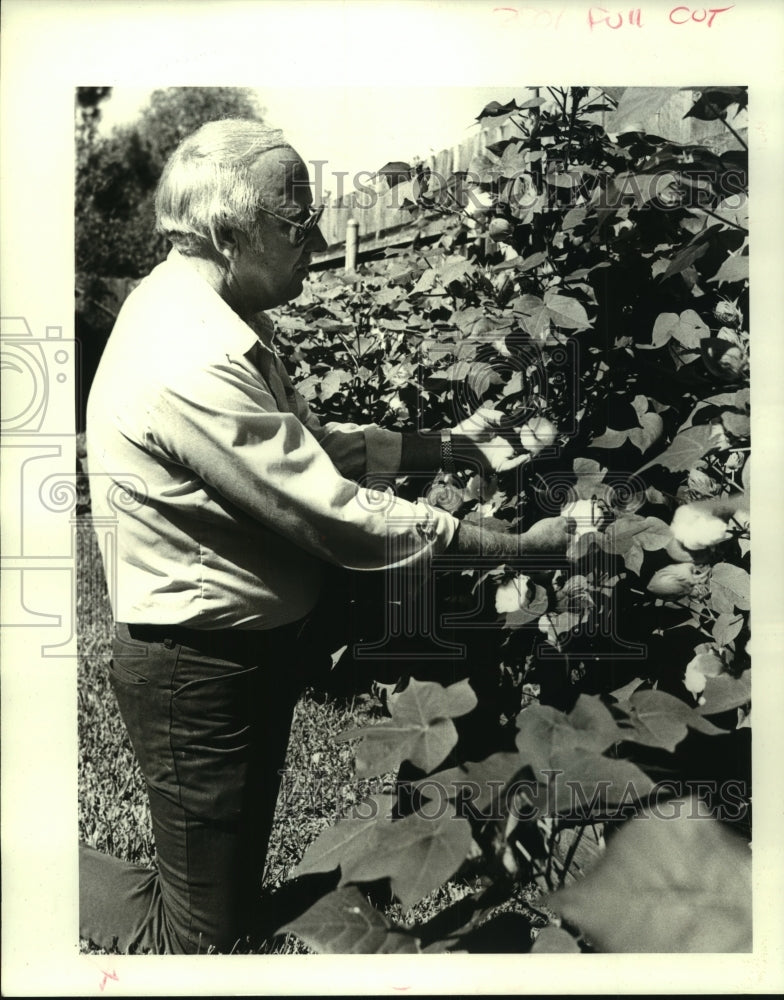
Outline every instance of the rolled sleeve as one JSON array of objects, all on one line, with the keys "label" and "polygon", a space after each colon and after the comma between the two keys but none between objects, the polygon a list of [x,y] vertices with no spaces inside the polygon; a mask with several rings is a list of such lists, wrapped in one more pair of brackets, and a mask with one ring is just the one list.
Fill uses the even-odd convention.
[{"label": "rolled sleeve", "polygon": [[[330,422],[322,424],[301,395],[294,388],[295,409],[301,421],[313,435],[342,475],[356,479],[366,475],[394,475],[399,472],[402,458],[402,437],[400,433],[371,424],[342,423]],[[288,379],[284,372],[281,377]]]},{"label": "rolled sleeve", "polygon": [[381,428],[374,424],[367,425],[328,423],[321,427],[314,417],[308,428],[343,476],[359,480],[362,476],[384,475],[388,476],[396,474],[400,469],[402,450],[402,436],[398,433]]},{"label": "rolled sleeve", "polygon": [[400,469],[402,454],[402,435],[398,432],[393,431],[371,424],[363,427],[366,445],[366,473],[371,474],[388,474],[397,473]]}]

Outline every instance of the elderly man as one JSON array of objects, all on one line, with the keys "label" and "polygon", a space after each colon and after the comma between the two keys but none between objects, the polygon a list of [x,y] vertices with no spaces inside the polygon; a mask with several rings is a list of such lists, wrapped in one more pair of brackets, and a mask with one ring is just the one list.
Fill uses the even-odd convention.
[{"label": "elderly man", "polygon": [[[381,513],[373,496],[354,481],[367,472],[440,468],[456,454],[483,467],[511,468],[521,459],[499,445],[487,414],[466,420],[443,440],[354,425],[322,427],[292,386],[273,344],[273,327],[264,312],[300,295],[312,252],[324,249],[305,165],[279,132],[252,121],[228,120],[207,124],[180,145],[165,168],[156,198],[157,225],[173,245],[172,253],[130,295],[119,316],[91,388],[87,422],[90,471],[127,486],[129,502],[113,505],[104,490],[93,496],[93,514],[116,525],[101,537],[116,626],[109,676],[147,785],[157,854],[157,871],[143,869],[83,846],[80,853],[80,934],[101,946],[159,953],[227,951],[252,928],[293,709],[304,681],[296,643],[303,623],[318,601],[324,568],[330,564],[364,571],[424,565],[434,552],[479,550],[479,531],[426,504],[393,499]],[[519,538],[499,535],[490,543],[499,554],[563,549],[566,529],[562,519],[547,519]]]}]

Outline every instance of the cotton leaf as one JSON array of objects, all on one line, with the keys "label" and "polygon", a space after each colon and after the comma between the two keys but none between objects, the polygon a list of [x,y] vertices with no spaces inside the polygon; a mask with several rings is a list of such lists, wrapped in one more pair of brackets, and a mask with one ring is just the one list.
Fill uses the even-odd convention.
[{"label": "cotton leaf", "polygon": [[[662,313],[657,318],[654,324],[652,335],[652,348],[659,348],[663,346],[671,339],[674,329],[678,326],[679,320],[678,314],[674,313]],[[641,345],[646,347],[649,345]]]},{"label": "cotton leaf", "polygon": [[720,646],[728,646],[738,635],[743,627],[744,619],[742,615],[737,615],[730,612],[719,613],[719,616],[713,624],[712,635],[713,641]]},{"label": "cotton leaf", "polygon": [[396,697],[391,707],[392,718],[377,725],[341,734],[340,741],[360,736],[361,740],[356,750],[356,769],[359,777],[368,777],[394,770],[406,759],[427,772],[431,771],[445,759],[457,743],[457,732],[451,719],[469,713],[476,706],[476,696],[466,680],[446,688],[435,682],[422,682],[412,678],[407,688]]},{"label": "cotton leaf", "polygon": [[606,546],[611,553],[625,555],[635,543],[636,537],[646,531],[646,519],[639,515],[628,515],[618,519],[608,527],[605,533]]},{"label": "cotton leaf", "polygon": [[748,281],[749,277],[749,256],[731,256],[724,261],[715,275],[709,280],[718,282],[720,285],[724,283],[735,283]]},{"label": "cotton leaf", "polygon": [[605,750],[623,737],[622,733],[610,711],[598,696],[584,695],[579,696],[573,708],[567,715],[567,720],[572,728],[580,735],[581,742],[588,741],[582,745],[588,745],[598,750]]},{"label": "cotton leaf", "polygon": [[712,448],[712,428],[707,425],[698,425],[679,432],[666,450],[640,468],[639,472],[656,465],[660,465],[671,471],[687,471]]},{"label": "cotton leaf", "polygon": [[538,296],[528,294],[519,297],[511,303],[514,312],[520,316],[520,321],[530,335],[540,340],[550,332],[551,315],[550,310]]},{"label": "cotton leaf", "polygon": [[581,930],[600,951],[615,953],[724,953],[751,952],[752,940],[751,856],[747,844],[711,818],[696,815],[699,807],[696,800],[672,802],[626,824],[608,844],[604,857],[581,881],[546,898],[546,905]]},{"label": "cotton leaf", "polygon": [[349,379],[349,375],[346,371],[339,369],[332,369],[323,378],[321,382],[321,395],[324,400],[328,399],[340,390],[343,383]]},{"label": "cotton leaf", "polygon": [[563,231],[568,231],[574,229],[584,221],[587,214],[587,209],[583,207],[576,207],[569,210],[564,217],[561,227]]},{"label": "cotton leaf", "polygon": [[751,700],[751,689],[750,670],[746,670],[737,679],[726,673],[715,677],[708,678],[702,696],[702,701],[696,710],[702,715],[712,715],[721,713],[745,704]]},{"label": "cotton leaf", "polygon": [[711,121],[726,118],[728,108],[733,104],[738,104],[738,111],[746,108],[748,101],[747,87],[709,87],[702,89],[699,97],[684,117],[694,117],[704,121]]},{"label": "cotton leaf", "polygon": [[625,735],[626,740],[648,746],[657,747],[673,752],[677,746],[686,736],[690,727],[707,735],[718,735],[724,732],[711,724],[705,725],[706,721],[681,700],[664,692],[645,690],[633,693],[627,702],[620,703],[619,707],[627,713],[632,724],[632,730]]},{"label": "cotton leaf", "polygon": [[307,849],[303,858],[294,873],[297,877],[308,874],[328,872],[340,867],[345,871],[350,871],[354,863],[366,853],[373,850],[375,843],[375,833],[379,816],[389,817],[394,803],[394,795],[379,795],[370,797],[354,810],[354,815],[325,828]]},{"label": "cotton leaf", "polygon": [[637,802],[646,796],[654,787],[650,778],[636,765],[626,760],[609,757],[581,748],[571,748],[554,752],[550,765],[555,774],[555,807],[559,813],[569,815],[577,809],[583,816],[589,803],[601,810],[608,806]]},{"label": "cotton leaf", "polygon": [[713,605],[715,609],[721,612],[731,613],[735,608],[747,611],[750,607],[750,577],[747,571],[730,563],[722,562],[714,566],[711,573],[710,585]]},{"label": "cotton leaf", "polygon": [[536,267],[548,260],[548,255],[545,251],[540,251],[523,258],[518,258],[511,262],[517,272],[523,273]]},{"label": "cotton leaf", "polygon": [[381,912],[370,904],[360,891],[353,887],[342,887],[321,898],[303,914],[281,927],[277,934],[292,933],[298,937],[315,952],[325,954],[419,954],[418,940],[411,935],[394,929]]},{"label": "cotton leaf", "polygon": [[574,330],[586,329],[589,325],[588,317],[584,307],[578,300],[572,297],[549,292],[545,293],[544,301],[552,319],[557,326],[567,329]]},{"label": "cotton leaf", "polygon": [[611,449],[621,447],[629,437],[629,432],[625,430],[616,430],[611,428],[607,428],[604,433],[594,438],[590,443],[590,447],[594,447]]},{"label": "cotton leaf", "polygon": [[574,459],[573,468],[576,478],[574,489],[577,499],[590,499],[595,495],[600,495],[602,490],[606,488],[602,482],[607,470],[594,460],[586,458]]},{"label": "cotton leaf", "polygon": [[438,772],[415,783],[425,797],[429,798],[436,789],[450,800],[457,798],[463,788],[469,793],[471,808],[484,812],[492,805],[504,784],[511,780],[522,766],[518,754],[509,752],[498,752],[480,761],[470,761],[462,763],[453,768]]},{"label": "cotton leaf", "polygon": [[628,440],[643,453],[649,449],[662,435],[664,426],[662,418],[657,413],[645,413],[640,418],[640,427],[629,429],[628,434]]},{"label": "cotton leaf", "polygon": [[488,117],[493,117],[504,116],[516,110],[518,106],[513,98],[511,101],[502,106],[498,101],[492,101],[485,106],[476,118],[477,122]]},{"label": "cotton leaf", "polygon": [[630,87],[625,89],[619,100],[618,106],[613,114],[609,116],[606,126],[608,133],[621,133],[632,130],[642,131],[644,124],[650,121],[669,101],[677,92],[677,88],[669,87]]},{"label": "cotton leaf", "polygon": [[566,931],[558,927],[548,926],[541,930],[531,948],[532,953],[550,954],[555,953],[579,953],[580,949],[574,937]]},{"label": "cotton leaf", "polygon": [[689,350],[699,350],[701,339],[709,334],[709,329],[694,310],[687,310],[680,314],[678,322],[672,329],[672,337]]},{"label": "cotton leaf", "polygon": [[748,416],[730,411],[725,411],[721,417],[723,425],[728,432],[738,438],[748,439],[750,435],[750,420]]},{"label": "cotton leaf", "polygon": [[642,679],[637,677],[621,687],[610,692],[611,696],[621,704],[627,701],[633,693],[646,682]]},{"label": "cotton leaf", "polygon": [[663,275],[664,280],[686,271],[699,259],[707,253],[708,245],[706,242],[693,242],[674,255]]},{"label": "cotton leaf", "polygon": [[519,731],[516,737],[516,745],[520,755],[520,767],[528,765],[537,773],[553,767],[556,755],[576,749],[596,752],[596,756],[622,738],[623,734],[606,707],[601,704],[598,697],[582,695],[578,701],[572,714],[567,715],[549,706],[536,705],[526,709],[518,716]]},{"label": "cotton leaf", "polygon": [[657,551],[667,546],[672,539],[672,533],[669,525],[658,518],[651,516],[644,518],[644,525],[642,530],[637,537],[638,543],[647,551]]},{"label": "cotton leaf", "polygon": [[[415,813],[403,819],[378,823],[376,849],[356,859],[349,872],[343,872],[341,881],[370,882],[389,877],[393,891],[405,908],[410,907],[447,881],[459,868],[468,854],[472,839],[471,827],[468,820],[448,812],[436,818],[426,815],[426,809],[422,815]],[[437,803],[434,814],[442,808]]]}]

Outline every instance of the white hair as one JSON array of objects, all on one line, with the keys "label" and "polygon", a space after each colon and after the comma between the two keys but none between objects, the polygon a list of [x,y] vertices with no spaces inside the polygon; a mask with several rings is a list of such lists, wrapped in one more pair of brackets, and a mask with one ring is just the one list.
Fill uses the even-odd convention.
[{"label": "white hair", "polygon": [[285,139],[283,132],[253,120],[239,119],[222,119],[204,125],[180,143],[165,165],[155,196],[156,227],[180,253],[191,255],[204,253],[212,245],[210,227],[226,226],[238,229],[255,239],[259,210],[263,203],[264,194],[252,177],[252,169],[259,156],[274,149],[288,150],[285,162],[292,163],[300,159]]}]

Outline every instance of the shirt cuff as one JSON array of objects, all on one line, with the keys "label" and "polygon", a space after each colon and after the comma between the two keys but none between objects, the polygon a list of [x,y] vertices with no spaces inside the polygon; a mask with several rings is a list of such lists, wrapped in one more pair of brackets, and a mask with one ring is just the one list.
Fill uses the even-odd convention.
[{"label": "shirt cuff", "polygon": [[402,437],[401,433],[382,428],[374,424],[363,426],[366,448],[366,474],[394,474],[399,471],[402,458]]}]

